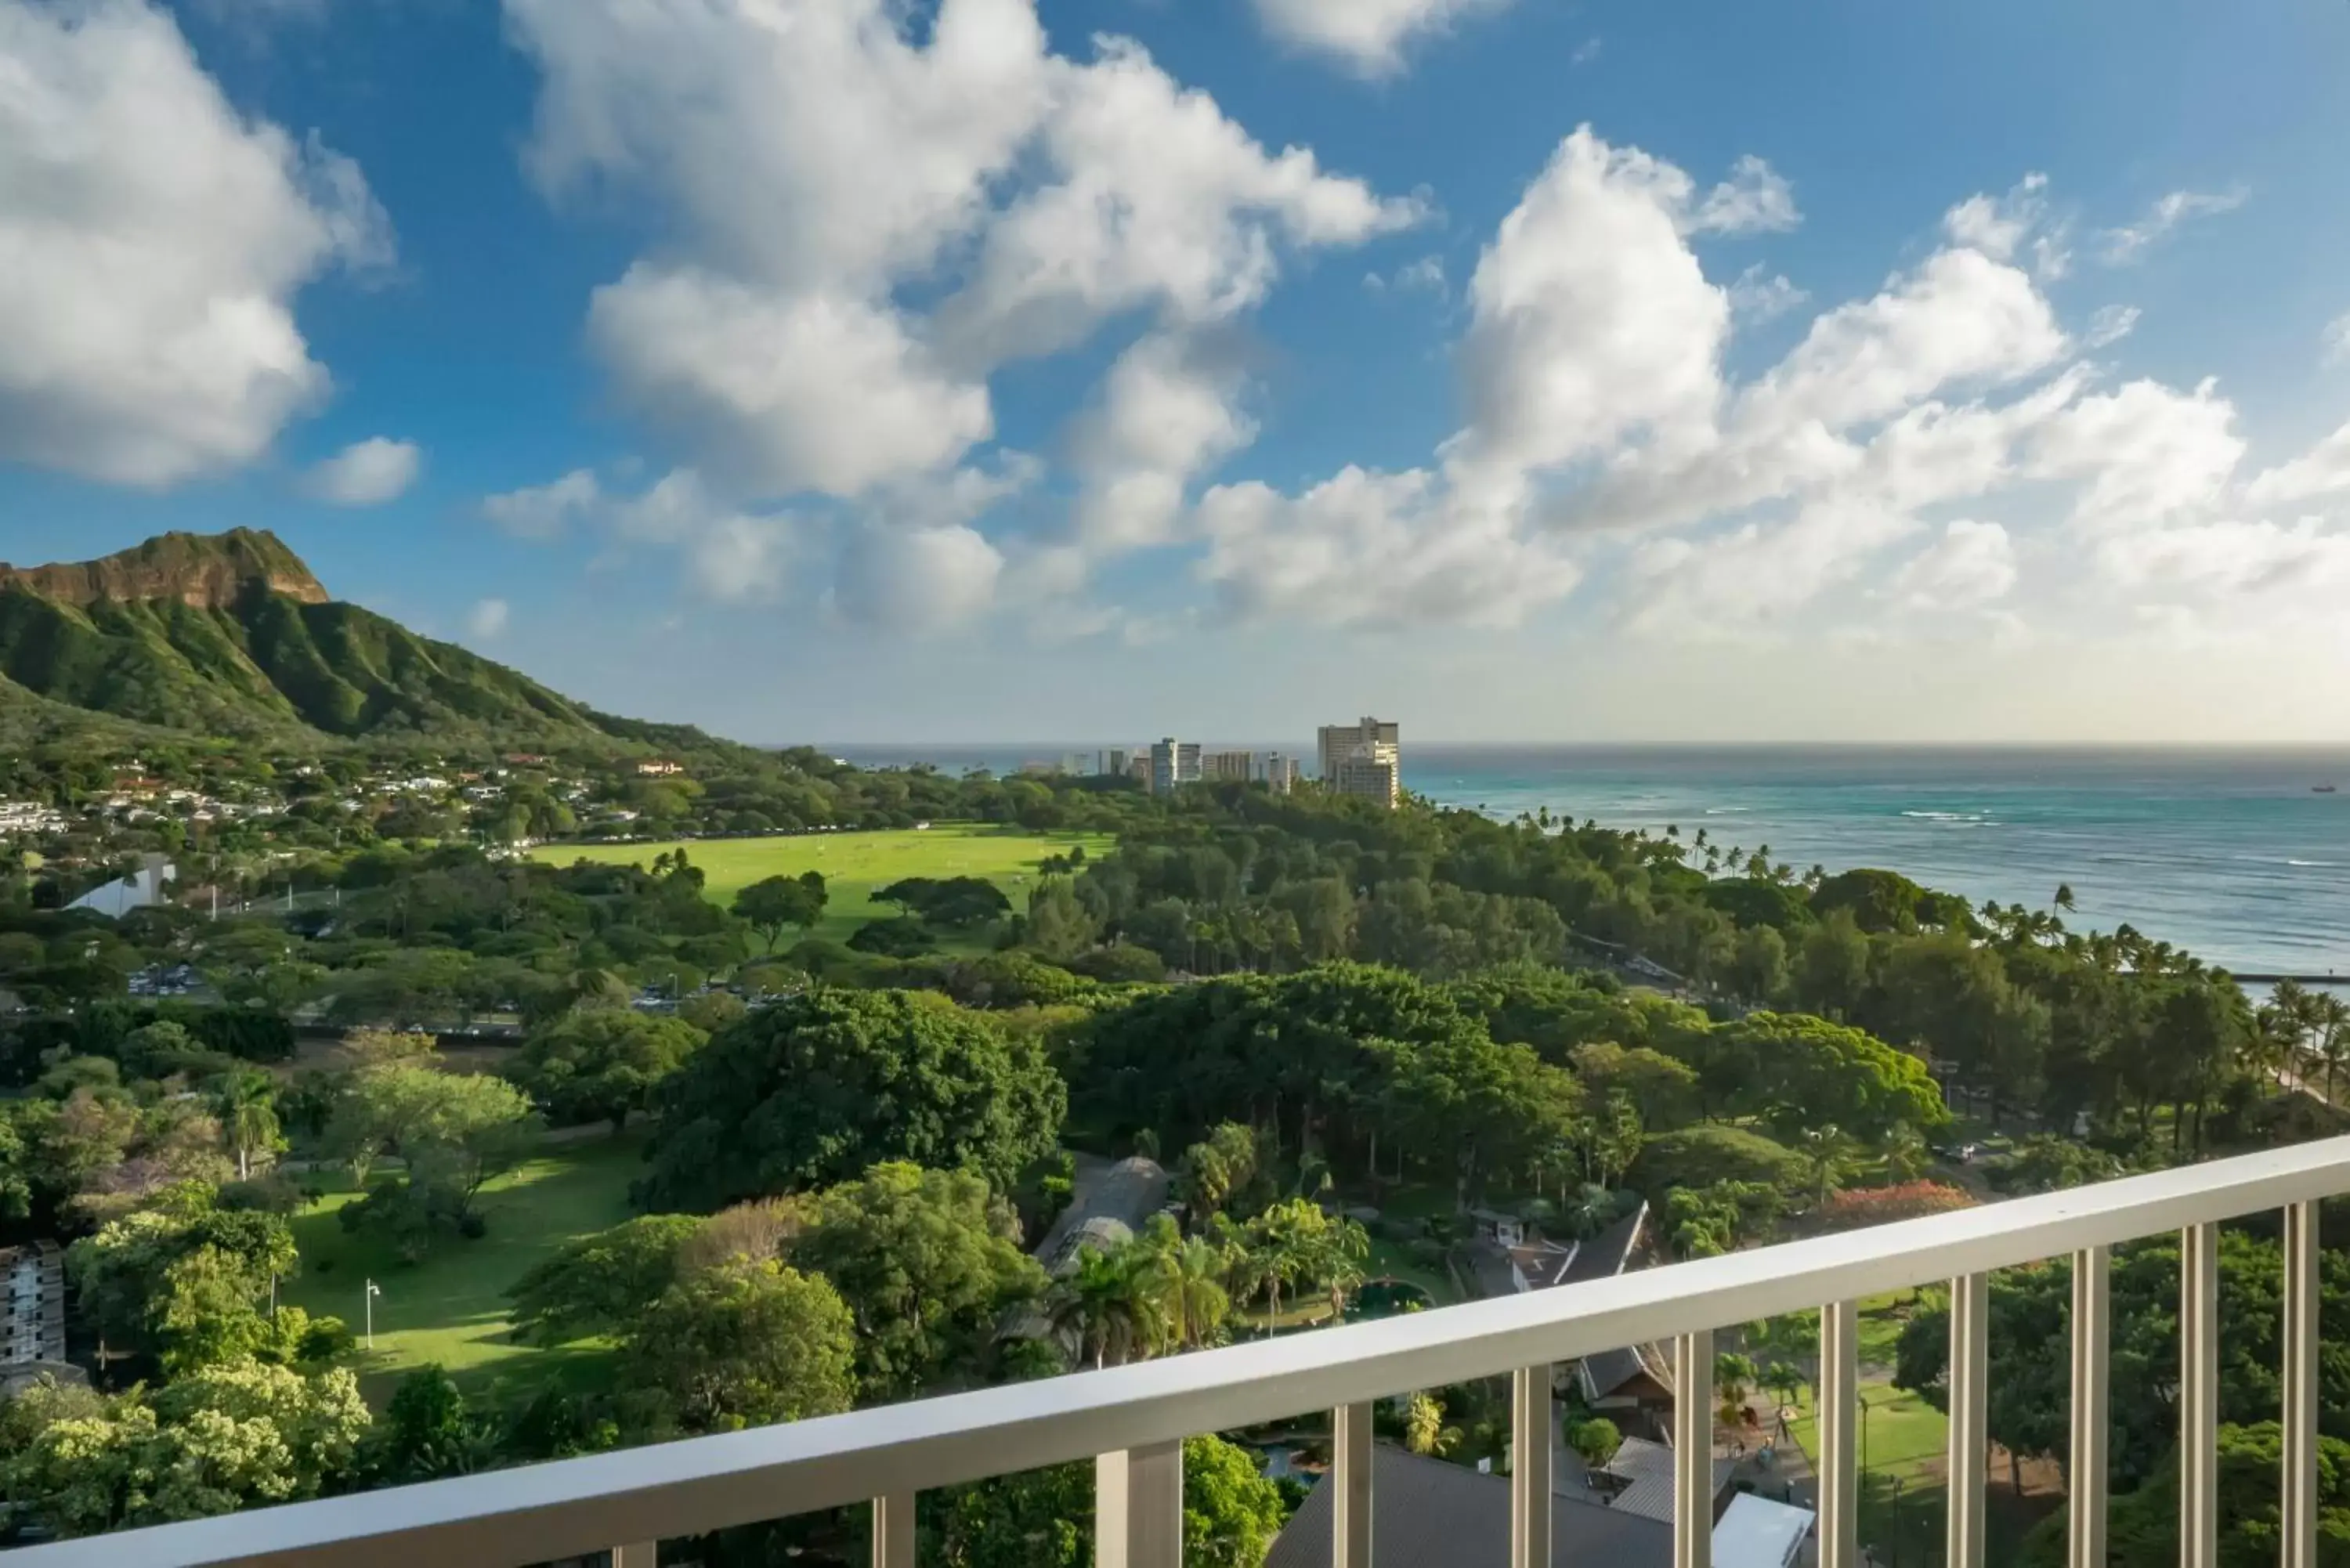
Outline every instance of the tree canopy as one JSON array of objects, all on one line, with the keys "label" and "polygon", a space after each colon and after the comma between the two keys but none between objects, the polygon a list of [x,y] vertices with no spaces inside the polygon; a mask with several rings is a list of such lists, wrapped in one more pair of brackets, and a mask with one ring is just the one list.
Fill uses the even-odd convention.
[{"label": "tree canopy", "polygon": [[656,1086],[705,1043],[707,1036],[692,1024],[677,1018],[629,1011],[592,1010],[569,1012],[535,1029],[525,1037],[512,1077],[562,1122],[611,1121],[616,1131],[624,1127],[629,1114],[645,1109]]},{"label": "tree canopy", "polygon": [[782,1000],[728,1026],[664,1085],[659,1097],[662,1116],[648,1153],[653,1169],[638,1189],[646,1208],[710,1211],[750,1197],[806,1190],[856,1179],[875,1164],[903,1159],[930,1168],[970,1168],[1007,1192],[1025,1167],[1055,1146],[1066,1092],[1035,1040],[1006,1033],[990,1017],[927,995],[827,989]]},{"label": "tree canopy", "polygon": [[858,1384],[873,1397],[906,1397],[930,1389],[982,1364],[1008,1312],[1041,1297],[1047,1284],[1042,1268],[1018,1246],[1017,1223],[1007,1202],[991,1190],[985,1179],[968,1171],[926,1171],[908,1163],[875,1166],[863,1179],[822,1192],[809,1207],[805,1229],[788,1250],[792,1263],[828,1278],[850,1308],[856,1328]]}]

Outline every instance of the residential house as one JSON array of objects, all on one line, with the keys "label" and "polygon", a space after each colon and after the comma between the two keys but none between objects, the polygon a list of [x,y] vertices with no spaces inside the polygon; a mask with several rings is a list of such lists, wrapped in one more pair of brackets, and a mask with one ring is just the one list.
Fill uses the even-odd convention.
[{"label": "residential house", "polygon": [[[1583,1241],[1553,1241],[1534,1231],[1517,1216],[1492,1210],[1472,1210],[1480,1234],[1461,1254],[1471,1281],[1482,1296],[1499,1297],[1615,1277],[1629,1266],[1646,1234],[1649,1210],[1644,1201],[1597,1234]],[[1564,1371],[1580,1385],[1585,1402],[1631,1431],[1654,1430],[1673,1402],[1668,1360],[1655,1345],[1639,1345],[1597,1354]]]}]

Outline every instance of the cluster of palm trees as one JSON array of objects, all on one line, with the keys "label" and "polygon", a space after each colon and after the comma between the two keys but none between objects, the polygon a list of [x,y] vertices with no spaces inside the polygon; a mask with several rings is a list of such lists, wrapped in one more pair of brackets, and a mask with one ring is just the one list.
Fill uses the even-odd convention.
[{"label": "cluster of palm trees", "polygon": [[1141,1231],[1116,1247],[1086,1247],[1046,1300],[1047,1319],[1055,1334],[1095,1368],[1211,1345],[1229,1338],[1237,1307],[1263,1300],[1269,1307],[1263,1323],[1268,1334],[1277,1326],[1284,1299],[1303,1291],[1326,1293],[1332,1316],[1342,1315],[1347,1296],[1363,1282],[1369,1240],[1359,1223],[1328,1215],[1308,1199],[1294,1199],[1276,1203],[1243,1224],[1213,1213],[1204,1233],[1185,1235],[1170,1214],[1155,1215]]},{"label": "cluster of palm trees", "polygon": [[2339,995],[2313,991],[2287,979],[2275,984],[2270,1000],[2257,1010],[2258,1037],[2272,1068],[2291,1071],[2305,1084],[2322,1071],[2324,1099],[2333,1104],[2337,1075],[2350,1057],[2350,1003]]}]

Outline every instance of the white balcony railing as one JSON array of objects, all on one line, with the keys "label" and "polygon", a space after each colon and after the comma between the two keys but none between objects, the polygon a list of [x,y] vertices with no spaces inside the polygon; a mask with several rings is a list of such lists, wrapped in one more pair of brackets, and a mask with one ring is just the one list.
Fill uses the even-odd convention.
[{"label": "white balcony railing", "polygon": [[1676,1568],[1710,1563],[1712,1335],[1716,1328],[1814,1307],[1821,1309],[1820,1561],[1824,1568],[1856,1568],[1856,1300],[1943,1280],[1952,1285],[1949,1568],[1983,1565],[1988,1272],[2069,1253],[2074,1262],[2070,1568],[2105,1568],[2108,1251],[2116,1243],[2168,1231],[2182,1234],[2180,1413],[2182,1568],[2216,1568],[2217,1222],[2271,1209],[2284,1211],[2283,1568],[2316,1564],[2317,1199],[2350,1190],[2350,1138],[2339,1138],[1591,1282],[1090,1373],[736,1433],[34,1548],[6,1555],[11,1568],[504,1568],[610,1550],[617,1568],[651,1568],[654,1541],[871,1501],[876,1568],[911,1568],[913,1501],[919,1491],[1087,1458],[1097,1459],[1098,1562],[1107,1568],[1178,1568],[1181,1552],[1181,1438],[1323,1409],[1334,1411],[1334,1568],[1369,1568],[1370,1407],[1380,1397],[1509,1375],[1517,1404],[1512,1568],[1550,1568],[1550,1366],[1630,1343],[1672,1339],[1676,1374]]}]

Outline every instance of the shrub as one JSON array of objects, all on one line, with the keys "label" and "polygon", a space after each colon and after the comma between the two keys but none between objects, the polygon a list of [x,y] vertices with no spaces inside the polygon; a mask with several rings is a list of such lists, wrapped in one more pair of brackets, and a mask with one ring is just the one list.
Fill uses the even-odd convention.
[{"label": "shrub", "polygon": [[1961,1189],[1923,1179],[1893,1186],[1846,1190],[1833,1195],[1819,1212],[1825,1226],[1833,1230],[1857,1229],[1976,1206],[1976,1199]]}]

